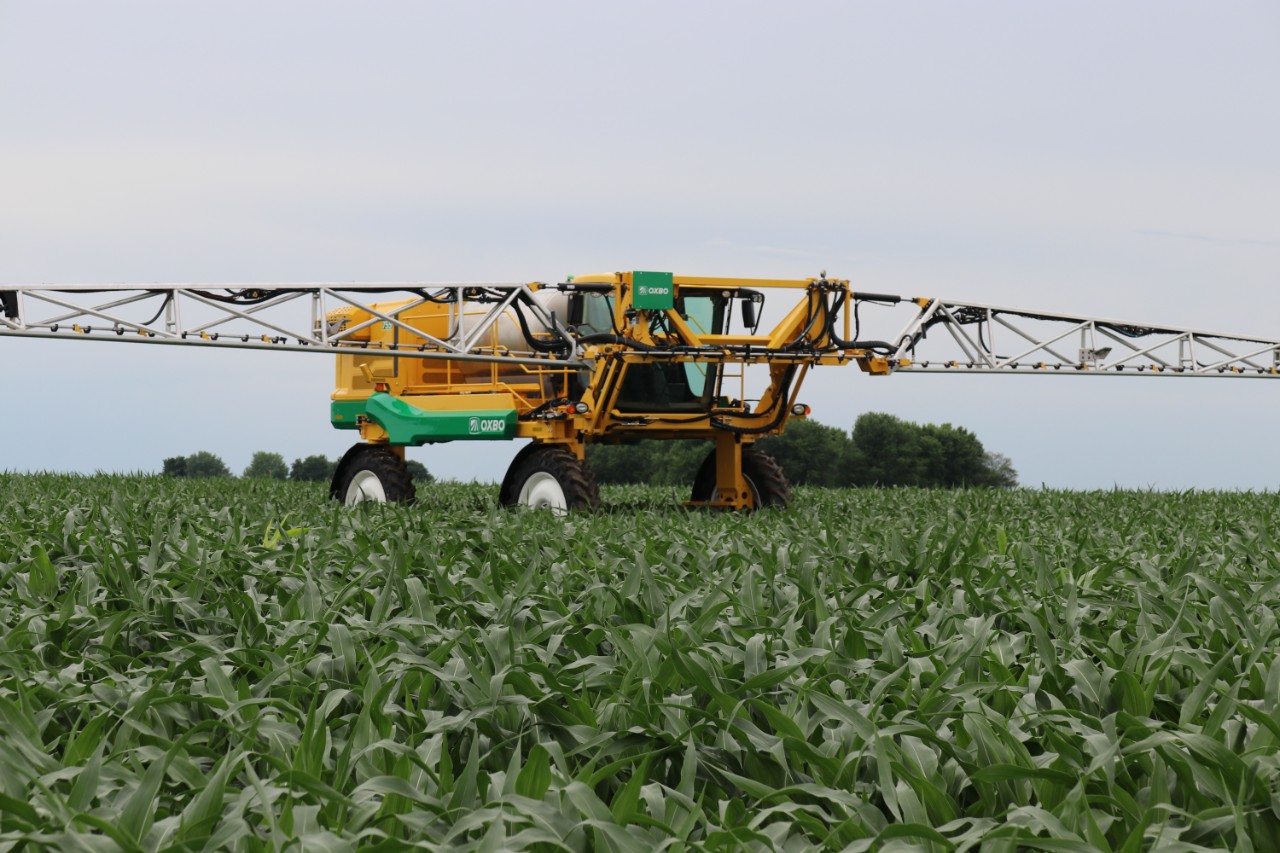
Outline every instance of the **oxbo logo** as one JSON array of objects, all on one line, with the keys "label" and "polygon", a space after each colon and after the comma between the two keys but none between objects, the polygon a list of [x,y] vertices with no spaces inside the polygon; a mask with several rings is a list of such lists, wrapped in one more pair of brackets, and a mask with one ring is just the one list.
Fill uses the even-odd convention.
[{"label": "oxbo logo", "polygon": [[506,424],[504,419],[498,418],[487,418],[471,417],[469,423],[469,430],[470,434],[478,434],[501,433],[505,431]]}]

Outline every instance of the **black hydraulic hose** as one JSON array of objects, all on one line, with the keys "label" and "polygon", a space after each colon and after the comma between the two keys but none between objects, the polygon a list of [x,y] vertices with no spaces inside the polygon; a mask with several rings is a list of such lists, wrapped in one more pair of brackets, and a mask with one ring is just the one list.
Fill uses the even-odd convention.
[{"label": "black hydraulic hose", "polygon": [[[743,427],[734,425],[711,418],[710,425],[715,428],[741,435],[757,435],[774,431],[785,418],[787,414],[786,400],[790,395],[790,389],[794,376],[794,368],[789,371],[779,394],[774,401],[773,408],[777,409],[772,420],[767,425],[752,427]],[[766,413],[757,413],[761,416]]]},{"label": "black hydraulic hose", "polygon": [[[812,346],[813,342],[807,339],[817,320],[819,311],[815,309],[810,312],[806,326],[797,338],[781,347],[782,351],[793,351],[801,349],[807,346]],[[814,291],[810,289],[806,295],[810,305],[813,301]],[[826,308],[825,300],[819,298],[818,303],[825,314]]]},{"label": "black hydraulic hose", "polygon": [[[224,293],[192,289],[191,293],[209,300],[228,304],[254,306],[267,302],[283,294],[295,294],[308,292],[314,288],[273,288],[269,290],[257,290],[250,287],[239,290],[228,290]],[[353,289],[336,286],[329,289],[339,292],[370,294],[411,293],[431,303],[446,304],[455,302],[454,292],[446,290],[441,292],[446,295],[430,294],[426,290],[398,287]]]},{"label": "black hydraulic hose", "polygon": [[[828,315],[826,333],[829,339],[842,349],[864,349],[890,356],[895,350],[892,344],[881,340],[863,340],[847,341],[838,336],[835,327],[835,320],[846,299],[846,293],[841,293],[837,298],[835,305]],[[891,297],[882,297],[879,299],[888,299]]]},{"label": "black hydraulic hose", "polygon": [[275,289],[267,291],[261,291],[249,289],[237,291],[230,291],[226,294],[218,294],[213,292],[193,289],[190,293],[217,302],[238,305],[258,305],[266,302],[282,294],[305,292],[301,289]]},{"label": "black hydraulic hose", "polygon": [[[518,301],[511,305],[512,306],[524,338],[531,348],[538,352],[553,354],[565,354],[568,348],[567,344],[562,340],[547,342],[539,340],[534,336]],[[522,292],[520,301],[528,300],[532,298]]]},{"label": "black hydraulic hose", "polygon": [[142,323],[143,326],[148,326],[157,321],[172,301],[172,292],[166,293],[161,305],[154,316]]},{"label": "black hydraulic hose", "polygon": [[654,352],[663,351],[663,348],[649,345],[629,337],[604,332],[586,335],[577,339],[579,344],[611,343],[624,346],[644,352]]}]

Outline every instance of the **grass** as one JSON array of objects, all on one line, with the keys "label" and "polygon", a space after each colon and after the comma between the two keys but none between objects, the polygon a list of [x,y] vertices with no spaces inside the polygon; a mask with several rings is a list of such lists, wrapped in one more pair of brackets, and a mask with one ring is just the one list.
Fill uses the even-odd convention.
[{"label": "grass", "polygon": [[0,474],[0,849],[169,850],[353,849],[1123,851],[1280,850],[1280,545],[1280,494],[841,491],[801,490],[794,510],[744,516],[684,511],[671,489],[607,488],[605,512],[569,517],[499,511],[489,488],[440,483],[423,490],[417,507],[335,508],[320,487],[264,482]]}]

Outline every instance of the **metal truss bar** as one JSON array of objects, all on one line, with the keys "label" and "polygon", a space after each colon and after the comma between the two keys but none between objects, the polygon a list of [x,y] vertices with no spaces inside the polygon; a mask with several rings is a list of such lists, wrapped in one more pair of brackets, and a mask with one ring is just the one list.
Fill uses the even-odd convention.
[{"label": "metal truss bar", "polygon": [[218,349],[244,349],[283,352],[317,353],[329,356],[364,351],[383,354],[395,358],[526,365],[539,368],[560,370],[581,367],[583,362],[575,358],[543,358],[495,354],[471,353],[453,353],[411,348],[372,345],[368,346],[323,347],[312,343],[267,342],[250,336],[246,342],[244,336],[203,339],[199,337],[184,339],[168,337],[133,336],[115,337],[81,334],[69,331],[55,333],[45,330],[16,330],[1,333],[0,337],[101,341],[114,340],[131,343],[200,347]]},{"label": "metal truss bar", "polygon": [[[1209,366],[1204,369],[1216,369],[1219,365],[1230,364],[1239,361],[1243,362],[1250,367],[1254,369],[1260,369],[1262,366],[1248,361],[1249,356],[1245,355],[1238,355],[1207,340],[1201,339],[1200,343],[1204,346],[1216,351],[1220,354],[1228,356],[1227,360]],[[1254,355],[1269,351],[1273,351],[1277,349],[1277,345],[1270,345],[1250,355]]]},{"label": "metal truss bar", "polygon": [[[85,307],[44,294],[29,294],[34,298],[65,308],[72,309],[79,312],[63,316],[68,319],[87,315],[100,318],[113,324],[113,330],[125,325],[137,332],[147,333],[151,331],[145,325],[109,314],[98,308]],[[56,324],[43,322],[38,325],[43,326],[47,325],[51,326]]]},{"label": "metal truss bar", "polygon": [[243,290],[264,292],[279,291],[304,291],[335,290],[373,292],[418,291],[440,289],[516,289],[529,286],[527,282],[273,282],[265,283],[253,282],[105,283],[0,283],[0,291],[112,292],[145,290],[153,292],[176,291],[190,291]]},{"label": "metal truss bar", "polygon": [[1133,351],[1124,357],[1111,363],[1118,366],[1141,356],[1146,356],[1164,368],[1173,368],[1172,364],[1153,354],[1157,350],[1186,339],[1187,335],[1180,334],[1175,337],[1163,340],[1142,349],[1138,349],[1127,339],[1113,333],[1105,328],[1095,330],[1116,343],[1128,348]]},{"label": "metal truss bar", "polygon": [[[162,296],[162,294],[150,292],[145,292],[118,300],[114,300],[99,306],[100,311],[119,307],[153,298]],[[61,323],[83,314],[82,311],[77,310],[47,319],[45,323]],[[39,294],[30,294],[32,298],[43,299]],[[44,299],[52,304],[58,304],[50,300]]]},{"label": "metal truss bar", "polygon": [[931,299],[927,306],[919,310],[915,317],[904,326],[896,339],[898,343],[893,357],[896,361],[903,359],[922,339],[922,330],[925,324],[934,317],[942,306],[941,301]]},{"label": "metal truss bar", "polygon": [[1172,335],[1187,333],[1203,338],[1214,338],[1259,343],[1280,344],[1280,339],[1274,339],[1219,332],[1201,329],[1176,327],[1102,317],[1039,311],[1024,308],[992,305],[984,303],[947,300],[936,300],[944,303],[949,309],[968,308],[993,311],[997,314],[1019,316],[1027,319],[1077,323],[1090,322],[1105,326],[1141,328],[1153,333],[1160,333]]},{"label": "metal truss bar", "polygon": [[1050,345],[1076,332],[1083,328],[1083,324],[1075,325],[1056,337],[1042,341],[1020,329],[1000,316],[996,316],[994,320],[1034,345],[1033,347],[1016,356],[997,363],[997,368],[1019,362],[1023,358],[1035,352],[1042,350],[1065,362],[1070,360],[1054,350]]},{"label": "metal truss bar", "polygon": [[[188,329],[188,333],[198,333],[220,326],[237,318],[248,319],[261,324],[270,328],[270,325],[259,319],[250,316],[254,314],[306,297],[307,293],[285,293],[266,302],[246,307],[244,311],[237,311],[223,303],[209,300],[190,294],[186,295],[223,312],[226,316],[216,319]],[[297,335],[282,329],[275,329],[292,337],[298,337]]]},{"label": "metal truss bar", "polygon": [[544,307],[537,303],[530,303],[528,306],[536,318],[548,329],[554,334],[558,335],[572,352],[577,346],[577,342],[568,331],[557,322],[553,314],[546,311]]},{"label": "metal truss bar", "polygon": [[[935,299],[909,301],[920,308],[901,331],[894,356],[889,359],[892,370],[903,372],[955,372],[955,366],[966,366],[974,373],[1018,374],[1054,372],[1064,375],[1123,375],[1280,378],[1280,340],[1056,313]],[[1027,343],[1015,356],[996,357],[993,339],[996,326],[1003,327]],[[1079,358],[1066,355],[1055,345],[1078,333],[1081,337]],[[945,325],[949,334],[942,339],[928,340],[924,334],[938,324]],[[1214,355],[1210,363],[1201,363],[1196,352],[1211,351]],[[977,333],[966,332],[964,326],[978,325]],[[1095,340],[1108,342],[1108,348],[1098,349]],[[1150,360],[1150,364],[1134,364],[1139,360]],[[985,325],[987,344],[981,340]],[[1176,361],[1170,350],[1178,348]],[[1263,364],[1269,352],[1271,364]]]},{"label": "metal truss bar", "polygon": [[[186,330],[186,334],[203,334],[205,329],[222,324],[236,318],[248,320],[265,328],[278,332],[287,337],[292,337],[300,341],[305,340],[318,344],[318,340],[308,333],[299,334],[296,330],[291,330],[259,318],[252,317],[249,313],[243,312],[218,301],[211,300],[193,293],[186,293],[185,297],[220,311],[229,316]],[[264,303],[256,307],[260,308],[265,307],[268,303]],[[283,301],[294,301],[290,298]]]},{"label": "metal truss bar", "polygon": [[940,310],[951,322],[944,324],[947,330],[972,363],[981,359],[987,361],[989,365],[995,366],[989,358],[985,358],[982,347],[977,343],[971,340],[953,315],[944,306]]},{"label": "metal truss bar", "polygon": [[512,304],[518,298],[520,291],[512,290],[506,297],[490,307],[470,335],[461,335],[460,348],[464,351],[470,350],[484,333],[490,330],[500,317]]},{"label": "metal truss bar", "polygon": [[[526,351],[508,352],[481,351],[484,337],[505,316],[529,285],[525,283],[413,283],[258,284],[0,285],[6,297],[0,316],[0,336],[126,341],[229,348],[337,353],[365,350],[401,357],[527,365],[545,369],[580,365],[578,359]],[[448,295],[449,309],[444,313],[452,332],[446,341],[427,334],[401,320],[403,313],[427,303],[429,289]],[[388,323],[423,343],[397,345],[349,340],[356,332],[380,322]],[[337,302],[368,312],[371,319],[340,330],[328,327],[326,305]],[[284,309],[309,297],[309,310],[294,316],[309,317],[308,329],[299,329],[296,322],[263,316],[265,312]],[[497,304],[486,304],[477,324],[464,324],[468,306],[480,306],[478,300],[466,298],[473,290],[493,293]],[[373,307],[368,296],[392,293],[403,290],[411,297],[389,311]],[[552,329],[548,313],[532,300],[528,306],[539,322]],[[155,309],[155,318],[143,321],[123,316],[119,309],[131,306],[143,316]],[[558,323],[553,331],[574,351],[575,341]],[[196,323],[188,326],[183,317],[198,308]],[[227,325],[239,321],[250,328],[227,331]],[[37,303],[57,310],[32,312]],[[224,301],[216,291],[232,291]],[[247,301],[235,302],[235,290]]]},{"label": "metal truss bar", "polygon": [[427,300],[421,300],[415,304],[402,306],[390,313],[386,313],[376,310],[372,306],[356,302],[336,292],[330,292],[334,298],[373,315],[373,319],[357,325],[349,330],[343,330],[343,334],[330,340],[341,340],[341,338],[375,324],[380,320],[385,323],[391,324],[415,337],[420,337],[445,350],[450,353],[461,354],[463,350],[447,342],[426,334],[419,330],[406,324],[398,319],[398,315],[409,308],[422,304]]}]

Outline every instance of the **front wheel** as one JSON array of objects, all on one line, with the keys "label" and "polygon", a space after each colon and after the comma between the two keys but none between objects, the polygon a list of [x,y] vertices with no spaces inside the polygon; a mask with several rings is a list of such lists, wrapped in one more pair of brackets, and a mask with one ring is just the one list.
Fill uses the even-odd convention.
[{"label": "front wheel", "polygon": [[357,444],[346,453],[337,466],[331,484],[330,497],[349,506],[365,502],[388,503],[412,503],[416,496],[416,489],[401,457],[384,445]]},{"label": "front wheel", "polygon": [[501,504],[508,507],[525,506],[536,509],[548,509],[561,515],[571,510],[597,509],[600,504],[598,488],[587,464],[566,447],[532,444],[523,449],[513,461],[504,479],[499,496]]},{"label": "front wheel", "polygon": [[[774,458],[752,446],[742,447],[742,471],[752,496],[755,510],[765,507],[786,507],[792,501],[793,496],[782,469]],[[704,502],[714,500],[716,496],[716,452],[713,448],[699,468],[693,484],[692,502]]]}]

